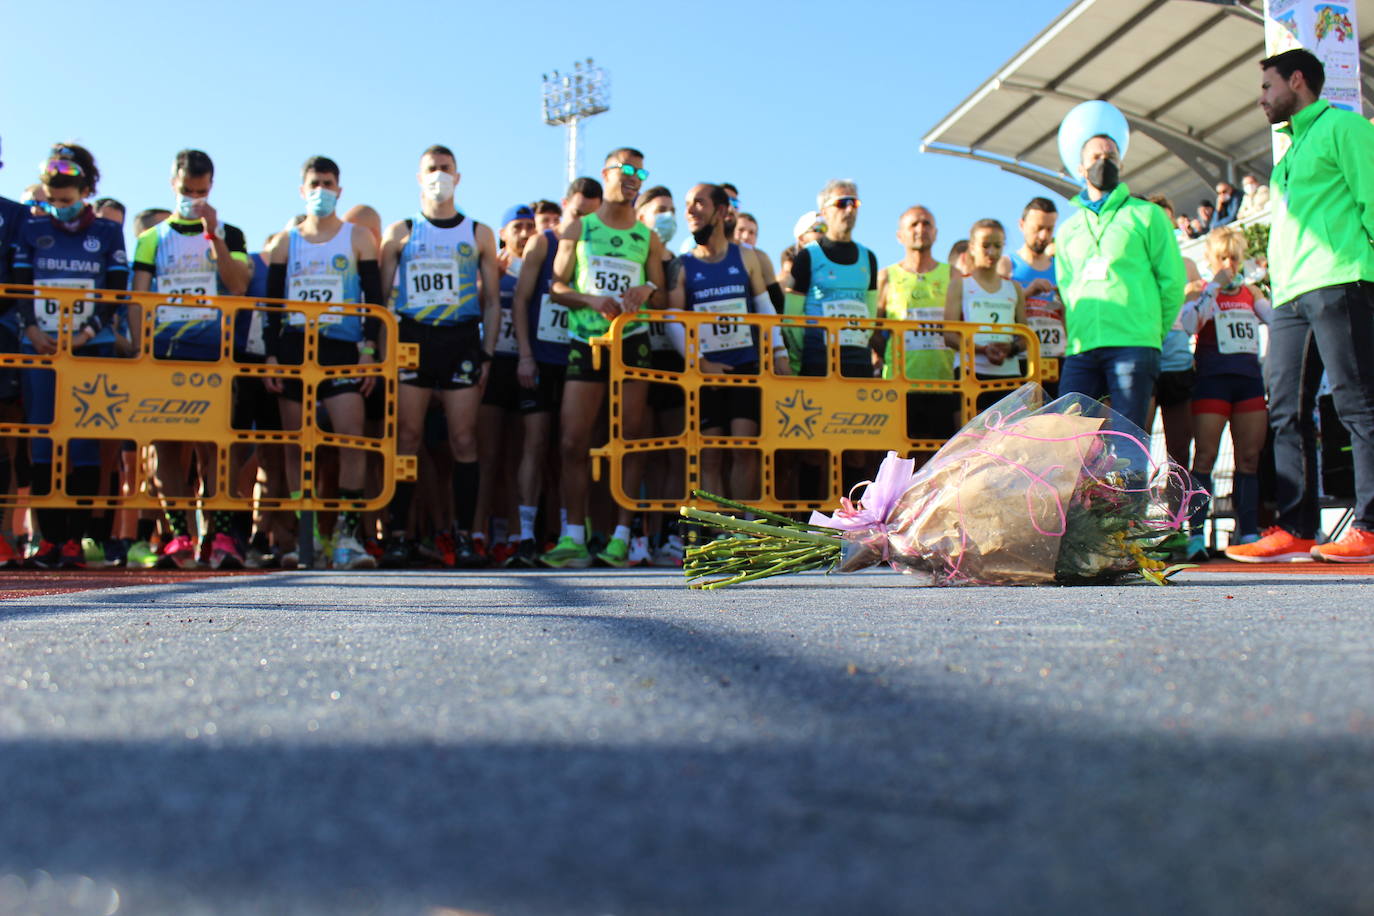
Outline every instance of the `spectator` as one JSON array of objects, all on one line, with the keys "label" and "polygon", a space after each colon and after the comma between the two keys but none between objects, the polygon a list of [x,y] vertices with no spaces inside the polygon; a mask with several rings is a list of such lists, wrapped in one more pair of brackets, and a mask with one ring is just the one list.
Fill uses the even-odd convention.
[{"label": "spectator", "polygon": [[1242,180],[1242,187],[1244,195],[1236,218],[1243,220],[1265,213],[1269,205],[1269,186],[1260,184],[1254,174],[1246,174]]},{"label": "spectator", "polygon": [[1242,197],[1235,187],[1227,182],[1223,181],[1217,184],[1215,189],[1217,196],[1212,219],[1208,230],[1229,224],[1235,220],[1242,201]]},{"label": "spectator", "polygon": [[1214,203],[1208,200],[1203,200],[1198,203],[1196,210],[1196,218],[1193,224],[1196,228],[1195,232],[1192,237],[1197,238],[1206,235],[1210,229],[1216,210]]},{"label": "spectator", "polygon": [[1068,345],[1061,371],[1060,394],[1078,392],[1097,399],[1110,394],[1113,409],[1137,426],[1143,428],[1159,368],[1162,341],[1184,302],[1185,271],[1166,211],[1154,204],[1133,197],[1119,178],[1120,151],[1116,139],[1100,133],[1081,145],[1079,173],[1086,183],[1084,191],[1070,200],[1080,208],[1061,227],[1057,241],[1059,255],[1055,261],[1057,285],[1064,303]]},{"label": "spectator", "polygon": [[[1374,183],[1374,127],[1360,115],[1336,108],[1319,98],[1325,79],[1323,64],[1310,51],[1294,49],[1263,60],[1260,107],[1293,143],[1272,174],[1273,187],[1284,204],[1274,212],[1268,252],[1274,311],[1266,368],[1277,477],[1277,523],[1256,543],[1229,547],[1226,555],[1241,561],[1374,561],[1374,377],[1369,361],[1374,349]],[[1339,418],[1350,433],[1355,483],[1353,527],[1338,542],[1316,544],[1319,519],[1315,431],[1311,417],[1321,368],[1326,368]]]}]

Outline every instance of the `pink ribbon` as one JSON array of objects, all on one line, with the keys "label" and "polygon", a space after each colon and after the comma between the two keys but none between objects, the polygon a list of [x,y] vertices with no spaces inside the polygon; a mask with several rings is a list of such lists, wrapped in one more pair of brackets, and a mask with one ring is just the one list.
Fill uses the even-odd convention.
[{"label": "pink ribbon", "polygon": [[890,451],[882,463],[874,480],[857,484],[854,489],[864,487],[861,499],[840,498],[841,508],[830,517],[814,511],[809,523],[850,532],[871,531],[884,534],[888,517],[898,501],[912,483],[915,465],[914,459],[903,459],[894,451]]}]

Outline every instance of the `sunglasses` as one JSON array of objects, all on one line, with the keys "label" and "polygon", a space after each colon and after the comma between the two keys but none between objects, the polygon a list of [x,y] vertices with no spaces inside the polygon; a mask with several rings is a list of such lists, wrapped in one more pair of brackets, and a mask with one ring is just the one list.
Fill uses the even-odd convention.
[{"label": "sunglasses", "polygon": [[44,165],[42,174],[46,176],[62,175],[67,176],[82,176],[83,172],[80,166],[71,160],[63,159],[51,159]]},{"label": "sunglasses", "polygon": [[[619,170],[623,175],[636,177],[642,181],[646,180],[650,173],[645,169],[641,167],[636,167],[627,163],[621,163],[617,166]],[[616,169],[615,165],[606,167],[613,172]]]},{"label": "sunglasses", "polygon": [[729,206],[737,210],[740,208],[740,202],[738,197],[729,198]]},{"label": "sunglasses", "polygon": [[840,209],[845,209],[858,208],[860,205],[860,200],[856,197],[849,196],[832,199],[826,206],[833,206]]}]

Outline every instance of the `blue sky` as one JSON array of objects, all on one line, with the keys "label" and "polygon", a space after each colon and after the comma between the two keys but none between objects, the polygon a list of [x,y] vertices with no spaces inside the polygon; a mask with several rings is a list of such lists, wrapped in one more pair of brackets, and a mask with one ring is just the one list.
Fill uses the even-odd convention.
[{"label": "blue sky", "polygon": [[590,55],[611,74],[611,111],[586,123],[582,173],[593,172],[605,151],[624,144],[644,149],[651,184],[665,183],[679,200],[697,180],[731,180],[740,187],[743,207],[760,217],[763,245],[774,257],[790,240],[791,226],[832,176],[857,179],[864,202],[855,236],[888,263],[902,254],[893,234],[900,211],[920,201],[937,214],[940,258],[977,218],[997,217],[1012,230],[1024,202],[1044,189],[991,166],[917,152],[921,136],[1059,13],[1069,0],[985,0],[978,2],[727,4],[413,3],[269,3],[255,0],[220,6],[147,0],[130,4],[67,0],[56,18],[43,3],[15,3],[5,11],[6,52],[0,59],[0,138],[3,148],[0,194],[17,199],[54,141],[71,138],[92,148],[103,175],[98,194],[120,198],[131,210],[170,205],[169,166],[176,150],[189,146],[207,150],[217,163],[213,200],[223,219],[244,228],[252,248],[299,210],[299,166],[310,154],[328,154],[342,166],[343,206],[369,202],[390,223],[417,210],[415,167],[420,151],[435,141],[454,148],[463,176],[457,199],[468,214],[493,223],[511,203],[562,195],[564,132],[542,124],[540,75]]}]

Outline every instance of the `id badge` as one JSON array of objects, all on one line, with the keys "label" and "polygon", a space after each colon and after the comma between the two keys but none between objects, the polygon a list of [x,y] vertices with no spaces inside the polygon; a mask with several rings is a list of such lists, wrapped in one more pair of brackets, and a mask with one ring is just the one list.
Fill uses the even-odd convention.
[{"label": "id badge", "polygon": [[1099,256],[1088,259],[1083,274],[1085,279],[1093,281],[1106,281],[1108,273],[1108,262],[1106,258]]}]

